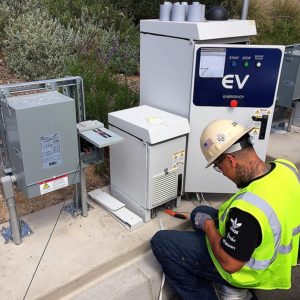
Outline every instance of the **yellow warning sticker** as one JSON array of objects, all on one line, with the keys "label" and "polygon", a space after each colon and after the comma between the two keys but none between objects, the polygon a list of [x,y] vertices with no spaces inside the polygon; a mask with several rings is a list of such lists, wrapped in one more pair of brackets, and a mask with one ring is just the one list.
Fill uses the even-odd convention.
[{"label": "yellow warning sticker", "polygon": [[64,187],[68,186],[68,176],[66,175],[60,177],[45,181],[40,183],[40,191],[41,195],[57,190]]},{"label": "yellow warning sticker", "polygon": [[173,153],[172,158],[172,168],[177,168],[184,165],[185,161],[185,150],[183,150]]}]

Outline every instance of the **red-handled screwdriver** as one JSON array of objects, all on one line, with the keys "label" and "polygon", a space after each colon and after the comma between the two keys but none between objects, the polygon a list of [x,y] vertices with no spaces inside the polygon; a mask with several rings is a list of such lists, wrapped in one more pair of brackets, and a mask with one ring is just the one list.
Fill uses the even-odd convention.
[{"label": "red-handled screwdriver", "polygon": [[175,211],[167,209],[165,209],[164,212],[165,212],[171,216],[182,219],[188,219],[188,214],[184,213],[175,212]]}]

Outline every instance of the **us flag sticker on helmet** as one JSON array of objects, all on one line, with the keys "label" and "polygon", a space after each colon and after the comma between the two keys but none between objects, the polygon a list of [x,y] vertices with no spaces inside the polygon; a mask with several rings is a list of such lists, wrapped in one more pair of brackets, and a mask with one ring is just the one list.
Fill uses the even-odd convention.
[{"label": "us flag sticker on helmet", "polygon": [[213,144],[212,140],[210,138],[204,142],[204,147],[207,149],[209,149]]}]

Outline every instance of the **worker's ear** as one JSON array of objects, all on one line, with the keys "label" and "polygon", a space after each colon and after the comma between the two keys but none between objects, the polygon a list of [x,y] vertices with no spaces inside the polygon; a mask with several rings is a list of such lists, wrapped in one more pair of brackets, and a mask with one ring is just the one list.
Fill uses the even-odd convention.
[{"label": "worker's ear", "polygon": [[231,166],[231,167],[235,167],[237,162],[236,161],[235,156],[233,155],[228,154],[226,158],[227,159],[228,159]]}]

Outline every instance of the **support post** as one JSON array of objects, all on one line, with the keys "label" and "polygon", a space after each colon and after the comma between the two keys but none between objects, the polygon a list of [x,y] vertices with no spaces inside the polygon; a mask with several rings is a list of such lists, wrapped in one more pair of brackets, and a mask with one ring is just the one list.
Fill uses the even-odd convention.
[{"label": "support post", "polygon": [[21,233],[20,222],[17,214],[15,197],[13,187],[13,182],[15,181],[15,177],[13,176],[4,176],[6,177],[1,177],[1,183],[3,191],[3,195],[6,200],[7,205],[9,213],[9,221],[12,232],[12,238],[15,244],[17,245],[21,244]]},{"label": "support post", "polygon": [[80,162],[81,166],[80,167],[80,182],[81,206],[81,212],[82,216],[87,217],[88,215],[88,208],[86,192],[86,177],[84,163],[82,162]]}]

